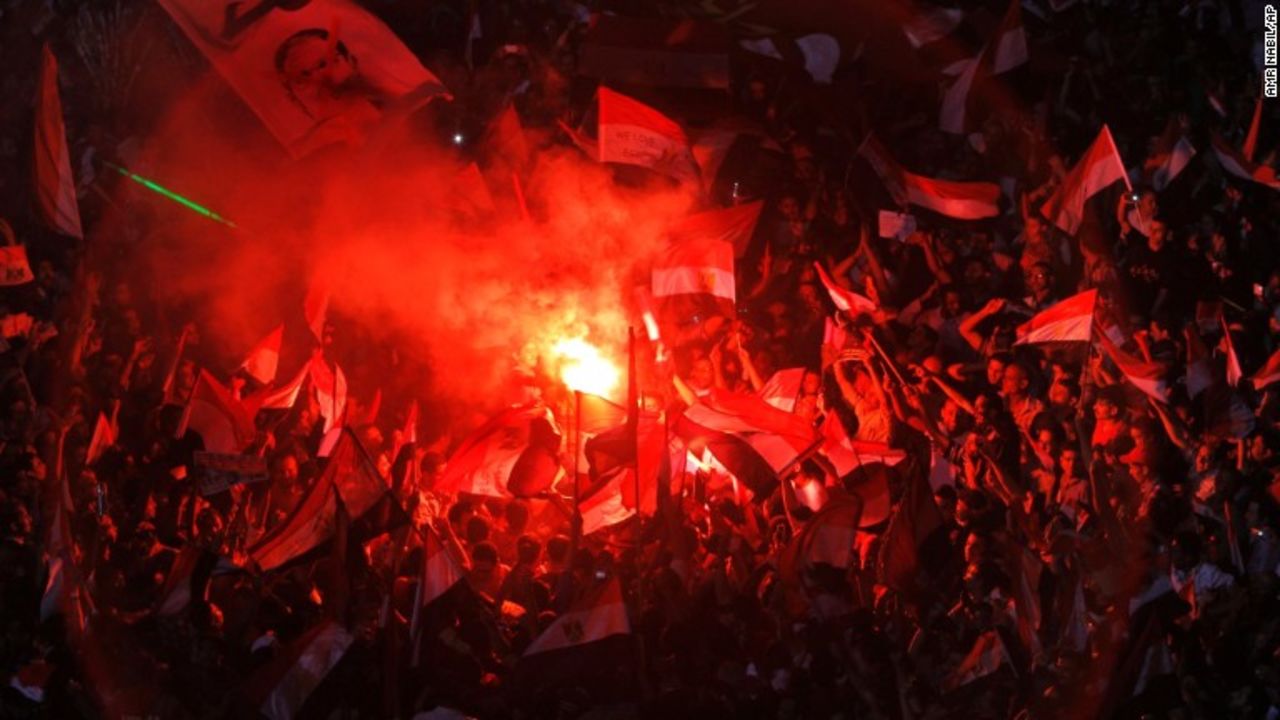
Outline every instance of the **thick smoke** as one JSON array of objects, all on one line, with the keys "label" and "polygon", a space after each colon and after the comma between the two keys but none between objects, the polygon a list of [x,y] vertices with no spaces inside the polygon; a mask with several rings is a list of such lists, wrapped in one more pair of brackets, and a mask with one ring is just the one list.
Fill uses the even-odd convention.
[{"label": "thick smoke", "polygon": [[[559,338],[582,337],[599,346],[623,364],[627,325],[636,323],[626,303],[664,239],[664,227],[690,210],[693,193],[647,177],[638,182],[615,183],[611,170],[585,158],[578,150],[546,142],[521,182],[531,217],[522,218],[508,167],[474,146],[468,150],[493,167],[485,176],[496,210],[477,210],[486,201],[466,170],[469,157],[418,126],[405,127],[359,151],[338,151],[299,161],[288,160],[217,79],[207,79],[173,107],[160,131],[150,136],[138,161],[143,171],[233,219],[242,228],[233,232],[131,187],[128,194],[162,214],[164,230],[139,253],[161,303],[193,309],[228,370],[257,338],[282,321],[300,324],[301,297],[311,282],[331,290],[333,311],[353,325],[339,332],[396,344],[399,353],[429,359],[435,387],[414,389],[422,395],[463,399],[477,406],[503,401],[502,379],[515,367],[550,361],[549,350]],[[353,381],[353,392],[367,396],[375,390]]]}]

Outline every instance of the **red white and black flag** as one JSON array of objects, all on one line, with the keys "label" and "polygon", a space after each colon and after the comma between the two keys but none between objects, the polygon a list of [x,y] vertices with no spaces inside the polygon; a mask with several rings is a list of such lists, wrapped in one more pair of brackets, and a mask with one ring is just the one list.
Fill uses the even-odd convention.
[{"label": "red white and black flag", "polygon": [[548,408],[537,404],[512,407],[495,416],[465,439],[449,458],[433,489],[439,492],[454,493],[460,492],[493,497],[526,497],[538,494],[550,488],[562,473],[559,458],[561,434]]},{"label": "red white and black flag", "polygon": [[735,247],[727,240],[709,235],[699,235],[673,241],[654,263],[652,271],[652,295],[657,304],[658,316],[664,324],[670,326],[684,325],[696,317],[732,316],[736,297],[736,288],[734,270]]}]

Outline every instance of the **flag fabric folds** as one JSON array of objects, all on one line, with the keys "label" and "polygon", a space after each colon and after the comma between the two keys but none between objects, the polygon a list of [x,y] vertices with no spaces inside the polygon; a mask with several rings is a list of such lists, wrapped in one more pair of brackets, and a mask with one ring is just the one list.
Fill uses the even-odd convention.
[{"label": "flag fabric folds", "polygon": [[1277,177],[1274,168],[1264,164],[1254,162],[1246,158],[1243,153],[1233,148],[1216,132],[1210,132],[1212,150],[1219,163],[1225,172],[1238,178],[1260,184],[1275,190],[1280,190],[1280,181]]},{"label": "flag fabric folds", "polygon": [[560,433],[548,409],[539,405],[523,405],[507,409],[484,424],[463,441],[450,457],[434,488],[437,492],[462,492],[493,497],[532,496],[549,489],[560,474],[559,457]]},{"label": "flag fabric folds", "polygon": [[733,245],[727,240],[705,235],[672,242],[654,264],[652,271],[652,295],[657,304],[658,315],[664,324],[678,326],[686,323],[696,316],[705,318],[714,315],[732,316],[736,295]]},{"label": "flag fabric folds", "polygon": [[1068,174],[1056,191],[1040,208],[1041,214],[1052,223],[1069,234],[1075,235],[1083,220],[1086,201],[1119,180],[1128,180],[1125,169],[1108,126],[1104,125],[1096,139]]},{"label": "flag fabric folds", "polygon": [[999,214],[1000,187],[993,183],[956,181],[931,178],[911,173],[901,166],[873,134],[868,134],[857,152],[869,164],[884,183],[889,194],[901,205],[912,204],[955,219],[972,220],[994,217]]},{"label": "flag fabric folds", "polygon": [[668,235],[673,243],[695,242],[711,240],[728,242],[733,248],[735,257],[740,257],[744,254],[753,235],[763,206],[763,200],[740,205],[698,213],[685,218],[669,228]]},{"label": "flag fabric folds", "polygon": [[284,324],[278,326],[269,333],[252,348],[240,366],[251,376],[259,382],[265,385],[273,382],[277,374],[283,338]]},{"label": "flag fabric folds", "polygon": [[698,182],[698,168],[689,145],[689,139],[680,125],[656,110],[634,99],[603,86],[599,90],[598,135],[599,161],[642,166],[682,181]]},{"label": "flag fabric folds", "polygon": [[299,714],[306,701],[345,655],[356,638],[342,626],[333,620],[324,620],[283,649],[280,654],[250,677],[244,690],[244,697],[265,716],[273,720],[290,720]]},{"label": "flag fabric folds", "polygon": [[[210,3],[200,0],[161,0],[161,6],[291,155],[298,158],[329,144],[360,145],[388,109],[405,109],[448,91],[382,21],[349,0],[312,0],[284,10],[261,5]],[[311,71],[319,62],[328,72]]]},{"label": "flag fabric folds", "polygon": [[1012,70],[1028,61],[1029,57],[1025,29],[1021,16],[1021,0],[1012,0],[993,37],[974,60],[962,61],[956,78],[944,94],[939,123],[940,129],[951,134],[964,134],[967,127],[973,124],[969,110],[975,99],[975,88],[985,83],[989,78]]},{"label": "flag fabric folds", "polygon": [[861,294],[845,289],[837,285],[827,272],[820,262],[815,262],[814,266],[819,278],[836,308],[841,311],[854,315],[861,314],[873,314],[878,308],[876,303]]},{"label": "flag fabric folds", "polygon": [[1278,350],[1270,356],[1262,368],[1250,378],[1251,382],[1255,389],[1260,391],[1274,383],[1280,380],[1280,350]]},{"label": "flag fabric folds", "polygon": [[1097,290],[1089,290],[1059,302],[1039,313],[1018,327],[1016,344],[1027,344],[1057,342],[1089,341],[1092,333],[1094,308],[1096,304]]},{"label": "flag fabric folds", "polygon": [[1111,358],[1126,380],[1145,394],[1162,403],[1169,403],[1170,389],[1166,380],[1167,368],[1161,363],[1146,361],[1119,348],[1110,338],[1104,334],[1099,336],[1099,341],[1107,355]]},{"label": "flag fabric folds", "polygon": [[42,49],[42,64],[35,107],[34,168],[37,208],[42,219],[56,232],[83,240],[83,234],[69,149],[67,142],[58,87],[58,65],[55,57],[47,44]]},{"label": "flag fabric folds", "polygon": [[609,580],[585,593],[570,609],[559,617],[529,645],[524,654],[526,659],[542,653],[577,647],[600,641],[616,635],[628,635],[631,631],[619,581],[615,578]]},{"label": "flag fabric folds", "polygon": [[200,370],[177,432],[177,437],[181,437],[188,429],[200,435],[206,451],[222,453],[238,453],[252,442],[256,433],[253,414],[231,391],[206,370]]}]

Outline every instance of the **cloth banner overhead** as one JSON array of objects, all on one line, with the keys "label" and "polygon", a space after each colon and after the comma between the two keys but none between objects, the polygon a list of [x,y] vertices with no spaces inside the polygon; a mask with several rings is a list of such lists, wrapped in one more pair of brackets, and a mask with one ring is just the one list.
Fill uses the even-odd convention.
[{"label": "cloth banner overhead", "polygon": [[255,2],[217,0],[159,0],[161,5],[294,158],[333,142],[358,142],[390,106],[412,94],[424,98],[448,92],[384,23],[348,0],[259,0]]}]

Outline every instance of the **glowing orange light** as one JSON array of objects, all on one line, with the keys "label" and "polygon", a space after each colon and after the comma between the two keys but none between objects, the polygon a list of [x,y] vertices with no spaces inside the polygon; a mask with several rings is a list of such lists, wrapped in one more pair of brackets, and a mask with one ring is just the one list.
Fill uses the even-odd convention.
[{"label": "glowing orange light", "polygon": [[605,357],[598,348],[581,338],[559,340],[552,349],[553,353],[561,359],[560,375],[564,383],[573,390],[609,398],[618,385],[621,373],[617,367]]}]

